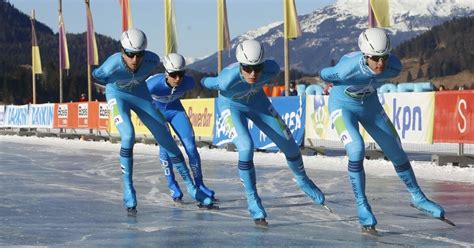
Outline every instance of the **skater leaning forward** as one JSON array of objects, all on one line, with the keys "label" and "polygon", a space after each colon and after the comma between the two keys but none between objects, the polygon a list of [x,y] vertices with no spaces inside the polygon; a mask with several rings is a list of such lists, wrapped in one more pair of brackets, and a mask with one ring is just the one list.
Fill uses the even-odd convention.
[{"label": "skater leaning forward", "polygon": [[238,172],[246,193],[249,213],[257,225],[267,225],[266,219],[267,215],[257,191],[256,178],[256,172],[253,161],[254,153],[254,145],[247,126],[249,119],[273,141],[285,155],[289,167],[293,173],[300,188],[317,204],[323,204],[325,199],[323,194],[310,178],[306,175],[300,151],[292,136],[291,132],[275,110],[262,89],[263,85],[277,76],[280,71],[279,65],[273,60],[264,60],[264,47],[256,40],[246,40],[238,45],[236,49],[236,57],[238,62],[225,67],[218,77],[212,77],[204,78],[201,82],[206,89],[219,90],[217,102],[221,116],[224,116],[229,132],[233,134],[232,141],[238,149]]},{"label": "skater leaning forward", "polygon": [[[195,82],[193,78],[185,74],[186,67],[185,58],[181,55],[176,53],[172,53],[165,56],[163,60],[163,64],[165,68],[165,73],[161,73],[154,75],[146,80],[147,85],[152,97],[154,107],[162,113],[181,141],[189,158],[189,162],[194,178],[195,185],[209,197],[214,198],[214,191],[210,189],[204,184],[201,166],[201,161],[200,156],[197,150],[193,128],[190,121],[180,100],[183,95],[195,87]],[[183,194],[175,178],[171,160],[167,153],[161,148],[159,153],[161,164],[164,170],[171,196],[175,202],[181,202]]]},{"label": "skater leaning forward", "polygon": [[140,30],[132,28],[122,33],[120,41],[122,46],[121,52],[112,55],[98,68],[93,71],[92,75],[101,85],[105,86],[107,99],[112,117],[121,137],[120,164],[123,176],[123,201],[128,213],[132,215],[136,214],[137,199],[133,183],[133,146],[135,142],[134,128],[131,119],[131,111],[132,109],[151,132],[159,145],[166,151],[175,167],[183,177],[190,196],[205,205],[211,205],[213,200],[198,189],[194,184],[181,152],[165,126],[166,120],[162,114],[154,109],[150,93],[146,85],[145,80],[159,64],[159,58],[156,54],[146,50],[147,42],[145,34]]},{"label": "skater leaning forward", "polygon": [[365,192],[365,173],[363,163],[365,152],[364,140],[359,132],[359,122],[363,126],[380,147],[393,164],[397,174],[404,183],[411,195],[412,205],[436,218],[444,220],[444,211],[442,207],[426,197],[418,185],[410,163],[406,154],[402,148],[400,140],[396,131],[384,110],[378,99],[376,88],[388,79],[399,75],[403,65],[396,56],[390,54],[391,49],[389,35],[381,28],[370,28],[360,33],[358,44],[361,52],[354,52],[344,55],[334,67],[324,68],[320,73],[321,79],[333,84],[328,105],[332,121],[345,147],[349,159],[348,164],[349,179],[354,192],[359,221],[365,230],[374,231],[377,221],[368,202]]}]

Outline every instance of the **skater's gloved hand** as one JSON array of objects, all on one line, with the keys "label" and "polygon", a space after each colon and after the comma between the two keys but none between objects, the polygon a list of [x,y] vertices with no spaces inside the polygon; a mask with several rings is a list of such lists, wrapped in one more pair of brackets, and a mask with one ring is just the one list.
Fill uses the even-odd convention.
[{"label": "skater's gloved hand", "polygon": [[202,77],[200,81],[201,86],[204,87],[205,87],[205,86],[204,82],[207,77]]}]

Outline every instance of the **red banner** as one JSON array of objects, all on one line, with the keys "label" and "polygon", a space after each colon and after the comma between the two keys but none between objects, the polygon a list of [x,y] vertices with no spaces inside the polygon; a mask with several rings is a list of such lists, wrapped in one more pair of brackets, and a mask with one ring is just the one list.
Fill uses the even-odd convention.
[{"label": "red banner", "polygon": [[71,102],[73,103],[55,104],[54,112],[55,111],[54,115],[53,128],[73,128],[95,129],[106,130],[108,127],[108,107],[107,103],[95,102]]},{"label": "red banner", "polygon": [[435,115],[433,142],[458,143],[474,144],[474,90],[468,90],[464,91],[447,91],[437,92],[435,98]]}]

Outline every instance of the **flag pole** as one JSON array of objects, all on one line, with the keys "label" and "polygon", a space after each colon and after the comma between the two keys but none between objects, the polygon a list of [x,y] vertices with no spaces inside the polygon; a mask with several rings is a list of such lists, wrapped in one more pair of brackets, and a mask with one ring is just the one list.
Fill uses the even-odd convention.
[{"label": "flag pole", "polygon": [[[34,65],[34,59],[32,59],[32,103],[35,104],[36,104],[36,81]],[[33,8],[31,18],[33,27],[34,29],[35,17],[35,11]],[[34,56],[33,53],[32,56]]]},{"label": "flag pole", "polygon": [[217,60],[218,58],[217,65],[217,74],[219,74],[222,69],[223,65],[223,51],[229,49],[230,49],[230,41],[228,23],[227,19],[226,0],[217,0]]},{"label": "flag pole", "polygon": [[295,0],[283,0],[284,8],[284,33],[283,37],[284,41],[284,60],[285,66],[284,64],[285,95],[288,96],[289,94],[290,70],[289,46],[290,39],[294,39],[301,36],[301,29],[299,24],[298,17],[295,4]]},{"label": "flag pole", "polygon": [[284,74],[285,92],[285,96],[289,96],[289,83],[290,79],[289,64],[289,39],[286,37],[284,37]]},{"label": "flag pole", "polygon": [[[88,101],[92,101],[92,86],[91,69],[91,62],[90,64],[88,60],[87,66],[87,70],[88,86]],[[87,8],[90,8],[90,0],[85,0],[85,2],[87,6]],[[89,54],[89,50],[88,52],[88,56],[90,56]],[[88,59],[89,61],[89,58]]]},{"label": "flag pole", "polygon": [[[59,44],[59,67],[59,102],[62,103],[63,103],[63,80],[62,71],[63,57],[62,59],[63,43],[59,40],[63,38],[61,36],[58,32]],[[59,7],[58,12],[60,17],[62,13],[62,0],[59,0]]]},{"label": "flag pole", "polygon": [[92,86],[91,70],[91,65],[88,64],[87,68],[88,82],[88,101],[92,101],[92,89],[91,84]]}]

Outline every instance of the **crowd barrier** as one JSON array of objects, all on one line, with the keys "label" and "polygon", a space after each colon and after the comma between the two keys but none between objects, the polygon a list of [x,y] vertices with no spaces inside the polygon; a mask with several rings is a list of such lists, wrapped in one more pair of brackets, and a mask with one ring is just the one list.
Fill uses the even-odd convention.
[{"label": "crowd barrier", "polygon": [[[379,99],[398,133],[402,143],[419,144],[447,143],[468,144],[474,144],[474,90],[459,91],[392,93],[379,94]],[[90,134],[105,132],[105,137],[111,139],[119,137],[117,130],[110,119],[107,103],[102,102],[58,103],[20,105],[0,105],[0,125],[3,129],[22,128],[62,129],[64,133],[79,130],[88,130]],[[270,98],[276,110],[290,130],[298,145],[308,147],[304,140],[318,140],[339,141],[339,138],[331,122],[327,104],[329,95],[309,95],[307,96],[274,97]],[[195,134],[198,139],[212,141],[212,145],[221,147],[228,145],[235,134],[231,124],[224,121],[228,112],[220,110],[215,103],[215,99],[186,99],[182,102],[193,126]],[[255,144],[255,148],[265,150],[275,150],[277,146],[249,120],[248,126]],[[447,162],[466,164],[474,164],[472,155],[465,155],[462,151],[447,158]],[[132,121],[135,127],[135,133],[139,136],[148,137],[153,142],[152,135],[133,113]],[[361,127],[361,133],[367,143],[374,142],[369,134]],[[439,155],[436,161],[442,164],[442,159]]]}]

